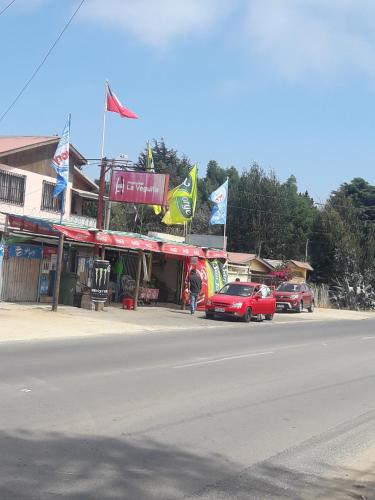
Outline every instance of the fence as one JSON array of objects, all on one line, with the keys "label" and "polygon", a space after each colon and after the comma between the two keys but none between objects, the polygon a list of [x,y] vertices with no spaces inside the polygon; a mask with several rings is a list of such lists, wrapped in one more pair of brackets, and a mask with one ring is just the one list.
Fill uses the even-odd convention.
[{"label": "fence", "polygon": [[309,286],[314,295],[315,306],[317,307],[326,308],[332,308],[332,304],[329,297],[329,286],[325,284],[319,284],[309,283]]}]

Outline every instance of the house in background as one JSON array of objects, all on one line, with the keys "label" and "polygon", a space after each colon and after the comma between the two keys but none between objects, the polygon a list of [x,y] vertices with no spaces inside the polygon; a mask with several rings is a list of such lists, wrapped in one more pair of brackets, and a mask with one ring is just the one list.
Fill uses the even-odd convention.
[{"label": "house in background", "polygon": [[295,260],[288,260],[284,262],[280,260],[268,259],[263,259],[272,266],[274,270],[278,270],[284,266],[285,266],[290,270],[293,275],[292,281],[297,282],[306,282],[309,276],[309,272],[313,271],[312,267],[308,262],[304,262]]},{"label": "house in background", "polygon": [[303,262],[290,259],[286,261],[262,258],[255,254],[251,254],[234,252],[228,252],[228,272],[229,280],[234,281],[237,277],[242,281],[249,281],[262,282],[268,284],[275,284],[275,277],[271,274],[285,266],[293,273],[292,281],[297,282],[306,282],[308,277],[308,273],[314,270],[308,262]]},{"label": "house in background", "polygon": [[251,281],[249,280],[259,281],[273,270],[273,268],[266,260],[259,257],[255,254],[232,252],[228,252],[228,273],[229,281],[232,281],[239,277],[241,281]]},{"label": "house in background", "polygon": [[[50,165],[60,138],[56,136],[0,136],[0,211],[20,215],[50,219],[57,219],[60,213],[61,199],[52,197],[53,190],[56,183],[56,173]],[[96,227],[96,221],[94,217],[90,217],[88,209],[89,205],[98,198],[99,187],[82,172],[82,167],[87,164],[87,160],[70,144],[70,162],[69,181],[66,191],[64,220],[87,227]],[[3,228],[5,221],[5,216],[0,214],[0,233]]]}]

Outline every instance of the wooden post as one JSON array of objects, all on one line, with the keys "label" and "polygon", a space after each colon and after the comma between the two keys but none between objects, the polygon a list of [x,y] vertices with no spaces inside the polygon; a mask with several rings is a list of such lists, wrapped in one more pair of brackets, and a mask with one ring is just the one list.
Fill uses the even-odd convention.
[{"label": "wooden post", "polygon": [[143,255],[143,251],[139,251],[138,254],[137,270],[136,279],[135,289],[134,298],[134,310],[137,310],[137,306],[139,294],[140,282],[142,263]]},{"label": "wooden post", "polygon": [[64,240],[64,234],[60,232],[58,249],[57,264],[55,282],[54,290],[52,307],[52,311],[56,312],[58,307],[59,294],[62,265],[63,250]]},{"label": "wooden post", "polygon": [[105,183],[106,164],[106,160],[104,157],[101,162],[100,170],[99,189],[97,209],[97,229],[103,229],[103,207],[104,203]]}]

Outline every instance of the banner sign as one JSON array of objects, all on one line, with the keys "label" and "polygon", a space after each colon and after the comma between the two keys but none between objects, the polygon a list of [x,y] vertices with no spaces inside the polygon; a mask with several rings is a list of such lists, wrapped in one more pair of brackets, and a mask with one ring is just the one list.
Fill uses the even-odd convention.
[{"label": "banner sign", "polygon": [[210,224],[214,225],[217,224],[226,224],[227,212],[228,190],[228,179],[223,185],[222,185],[210,195],[210,199],[214,204],[212,211],[210,220]]},{"label": "banner sign", "polygon": [[38,234],[51,235],[56,235],[57,233],[52,230],[52,224],[47,221],[34,222],[36,221],[25,218],[21,216],[17,217],[18,216],[8,215],[8,226],[12,228],[22,230],[20,231],[25,231]]},{"label": "banner sign", "polygon": [[133,249],[138,250],[146,250],[155,252],[159,252],[160,250],[159,244],[156,241],[133,237],[131,236],[125,236],[119,235],[103,232],[98,232],[95,236],[95,242],[103,245],[110,246]]},{"label": "banner sign", "polygon": [[93,302],[106,302],[108,295],[108,288],[110,273],[110,262],[106,260],[95,260],[93,264],[92,274],[91,281],[92,285],[91,292],[91,298]]},{"label": "banner sign", "polygon": [[61,137],[51,164],[52,168],[56,171],[57,177],[57,182],[53,192],[53,197],[57,197],[67,187],[69,175],[69,151],[70,147],[69,143],[70,137],[70,114],[66,123]]},{"label": "banner sign", "polygon": [[202,282],[202,286],[201,293],[199,294],[197,306],[198,310],[204,310],[207,299],[220,290],[227,282],[227,275],[224,271],[224,267],[218,260],[209,261],[205,259],[199,259],[196,261],[191,258],[190,259],[186,259],[184,269],[184,287],[182,299],[186,306],[190,303],[189,290],[189,286],[188,286],[191,269],[196,269],[196,271],[201,278]]},{"label": "banner sign", "polygon": [[43,247],[43,258],[47,258],[58,253],[58,248],[56,247]]},{"label": "banner sign", "polygon": [[112,172],[109,197],[110,202],[111,201],[137,204],[156,205],[166,206],[167,198],[169,182],[169,175],[144,172],[129,172],[116,170]]},{"label": "banner sign", "polygon": [[13,258],[41,259],[42,259],[42,248],[38,246],[31,245],[25,244],[12,244],[8,246],[8,257]]}]

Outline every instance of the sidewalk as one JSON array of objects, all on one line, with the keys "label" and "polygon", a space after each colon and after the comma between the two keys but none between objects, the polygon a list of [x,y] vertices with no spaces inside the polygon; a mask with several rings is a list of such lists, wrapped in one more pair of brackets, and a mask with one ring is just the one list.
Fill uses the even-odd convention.
[{"label": "sidewalk", "polygon": [[[187,311],[183,311],[175,306],[169,305],[165,307],[141,307],[136,311],[121,310],[118,306],[105,308],[103,312],[98,312],[67,306],[60,306],[55,313],[51,311],[51,305],[37,304],[19,304],[0,302],[0,342],[10,341],[41,340],[46,340],[114,334],[124,335],[147,334],[154,334],[159,332],[191,330],[205,328],[227,328],[229,324],[225,321],[218,321],[206,320],[203,312],[198,312],[193,316]],[[350,320],[364,320],[370,318],[375,318],[375,312],[365,312],[343,311],[324,309],[318,309],[312,314],[305,312],[301,314],[287,313],[276,314],[272,323],[301,323],[315,321]],[[253,323],[251,326],[257,327],[262,325]]]}]

